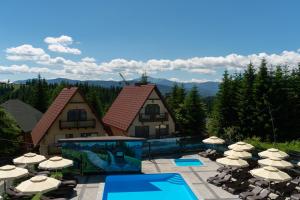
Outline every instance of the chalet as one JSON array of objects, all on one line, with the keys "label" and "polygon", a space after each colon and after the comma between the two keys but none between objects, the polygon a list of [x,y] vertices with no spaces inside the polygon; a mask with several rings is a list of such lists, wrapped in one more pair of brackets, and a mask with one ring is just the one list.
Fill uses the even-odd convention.
[{"label": "chalet", "polygon": [[40,153],[44,155],[58,153],[57,143],[59,139],[81,137],[86,137],[105,136],[106,134],[101,121],[98,116],[88,104],[83,95],[82,95],[77,87],[70,88],[65,88],[62,90],[31,132],[32,140],[35,147],[39,146]]},{"label": "chalet", "polygon": [[118,135],[148,138],[158,138],[167,137],[175,133],[175,122],[161,94],[156,86],[157,85],[149,84],[147,85],[135,85],[125,86],[122,90],[105,115],[103,119],[104,124],[109,127],[110,133],[113,135]]},{"label": "chalet", "polygon": [[25,151],[29,151],[32,147],[31,131],[32,131],[35,126],[41,118],[43,114],[43,113],[39,111],[30,105],[23,102],[23,101],[16,99],[12,99],[7,101],[0,105],[2,106],[7,113],[8,113],[13,117],[16,122],[18,126],[22,131],[22,142],[23,150]]}]

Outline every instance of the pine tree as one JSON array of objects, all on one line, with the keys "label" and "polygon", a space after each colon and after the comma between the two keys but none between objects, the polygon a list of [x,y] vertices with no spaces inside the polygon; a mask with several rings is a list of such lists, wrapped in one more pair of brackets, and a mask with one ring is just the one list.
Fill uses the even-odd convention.
[{"label": "pine tree", "polygon": [[272,106],[270,104],[270,94],[272,86],[271,83],[271,78],[267,68],[267,64],[265,60],[262,60],[262,61],[255,79],[254,84],[254,91],[253,89],[255,103],[256,105],[255,112],[255,135],[264,139],[266,139],[270,140],[273,134],[272,127],[271,117],[268,108],[268,106]]},{"label": "pine tree", "polygon": [[89,103],[93,108],[96,113],[96,114],[98,118],[102,118],[104,113],[103,112],[103,107],[100,101],[100,99],[97,94],[95,90],[91,91],[87,96],[87,100]]},{"label": "pine tree", "polygon": [[14,154],[19,151],[20,147],[20,137],[21,131],[18,127],[16,123],[11,116],[7,113],[6,113],[4,109],[0,107],[0,147],[1,145],[0,152],[1,156],[6,156]]},{"label": "pine tree", "polygon": [[48,97],[47,88],[47,84],[46,80],[41,78],[40,73],[38,76],[38,79],[33,82],[34,84],[34,93],[32,94],[33,100],[32,98],[32,103],[34,107],[42,112],[44,112],[47,110],[48,104]]},{"label": "pine tree", "polygon": [[252,137],[254,134],[254,128],[253,130],[255,118],[254,114],[255,110],[255,104],[253,94],[253,86],[255,78],[255,71],[253,66],[252,63],[250,63],[244,73],[243,78],[241,82],[240,88],[239,99],[239,107],[238,111],[239,119],[241,124],[240,128],[241,134],[245,137]]},{"label": "pine tree", "polygon": [[194,86],[188,94],[185,99],[183,106],[184,113],[183,114],[183,124],[184,130],[186,134],[197,135],[203,134],[206,130],[206,119],[205,106],[202,101],[198,93],[197,87]]}]

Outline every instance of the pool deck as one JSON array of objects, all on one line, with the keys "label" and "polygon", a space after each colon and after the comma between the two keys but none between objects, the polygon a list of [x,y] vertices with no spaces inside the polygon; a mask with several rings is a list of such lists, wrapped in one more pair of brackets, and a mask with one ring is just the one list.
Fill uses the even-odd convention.
[{"label": "pool deck", "polygon": [[[206,158],[204,158],[194,154],[195,155],[186,155],[181,158],[198,158],[205,164],[202,166],[196,167],[179,167],[175,165],[172,158],[159,158],[148,161],[143,161],[142,166],[142,172],[146,174],[155,173],[180,173],[185,180],[193,191],[196,196],[200,199],[213,200],[239,200],[238,196],[229,193],[221,188],[208,183],[206,181],[207,178],[216,174],[217,174],[217,169],[219,166],[214,162]],[[76,197],[72,198],[72,200],[101,200],[105,182],[104,184],[105,176],[96,175],[94,176],[87,176],[79,177],[79,183],[76,189],[77,193]]]}]

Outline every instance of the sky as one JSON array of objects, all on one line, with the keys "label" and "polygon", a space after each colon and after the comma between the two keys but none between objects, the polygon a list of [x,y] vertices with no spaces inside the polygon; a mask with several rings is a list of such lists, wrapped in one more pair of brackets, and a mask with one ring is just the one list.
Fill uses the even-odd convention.
[{"label": "sky", "polygon": [[300,14],[299,9],[300,1],[294,0],[197,0],[126,0],[84,0],[71,1],[67,0],[1,0],[0,5],[0,81],[8,80],[13,81],[37,77],[38,74],[48,79],[59,77],[82,80],[120,80],[119,72],[129,79],[137,78],[145,71],[150,77],[163,78],[176,81],[190,82],[221,81],[225,68],[231,73],[242,72],[251,61],[257,67],[264,57],[270,66],[287,65],[291,68],[296,67],[300,60],[300,28],[299,24]]}]

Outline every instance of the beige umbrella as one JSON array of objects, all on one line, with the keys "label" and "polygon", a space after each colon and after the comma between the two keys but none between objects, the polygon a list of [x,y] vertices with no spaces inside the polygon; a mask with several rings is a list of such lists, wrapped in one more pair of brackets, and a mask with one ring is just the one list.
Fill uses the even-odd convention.
[{"label": "beige umbrella", "polygon": [[64,168],[69,167],[73,165],[73,161],[68,159],[63,158],[58,156],[55,156],[47,160],[40,163],[39,166],[40,169],[53,170],[61,169]]},{"label": "beige umbrella", "polygon": [[14,164],[36,164],[41,162],[47,159],[44,156],[33,153],[28,153],[24,154],[24,155],[14,159],[14,161],[13,159]]},{"label": "beige umbrella", "polygon": [[44,193],[57,189],[61,182],[62,181],[56,180],[56,179],[40,175],[32,177],[32,178],[21,183],[16,187],[16,190],[25,194],[29,194]]},{"label": "beige umbrella", "polygon": [[228,146],[229,149],[240,148],[244,150],[245,151],[249,151],[253,149],[254,147],[253,145],[240,141],[238,142],[237,142],[233,144]]},{"label": "beige umbrella", "polygon": [[203,140],[203,143],[210,144],[222,144],[226,142],[222,139],[215,136],[212,136],[208,138]]},{"label": "beige umbrella", "polygon": [[289,155],[286,153],[277,149],[273,148],[270,148],[266,150],[259,153],[258,154],[259,156],[263,158],[276,157],[283,159],[287,158]]},{"label": "beige umbrella", "polygon": [[13,165],[6,165],[1,167],[0,168],[0,180],[7,179],[19,178],[24,176],[28,174],[28,170],[23,168],[17,167]]},{"label": "beige umbrella", "polygon": [[225,151],[224,154],[225,156],[229,156],[229,155],[238,157],[242,159],[248,159],[252,157],[252,154],[246,151],[244,151],[241,147],[237,147],[231,150]]},{"label": "beige umbrella", "polygon": [[286,169],[293,168],[293,165],[291,163],[281,159],[277,157],[269,157],[271,158],[267,158],[260,160],[258,160],[258,163],[263,166],[270,166],[275,167],[279,169]]},{"label": "beige umbrella", "polygon": [[0,168],[0,180],[4,180],[4,188],[6,191],[6,180],[10,179],[19,178],[27,175],[28,174],[28,170],[23,168],[17,167],[13,165],[6,165],[1,167]]},{"label": "beige umbrella", "polygon": [[271,166],[266,166],[261,168],[255,169],[254,169],[250,171],[251,175],[255,177],[264,179],[270,182],[273,181],[281,182],[290,180],[291,178],[287,173],[283,172],[276,168]]},{"label": "beige umbrella", "polygon": [[230,155],[231,156],[229,156],[222,158],[217,159],[216,162],[223,165],[234,167],[246,167],[250,165],[246,162],[248,161],[243,160],[238,157]]}]

